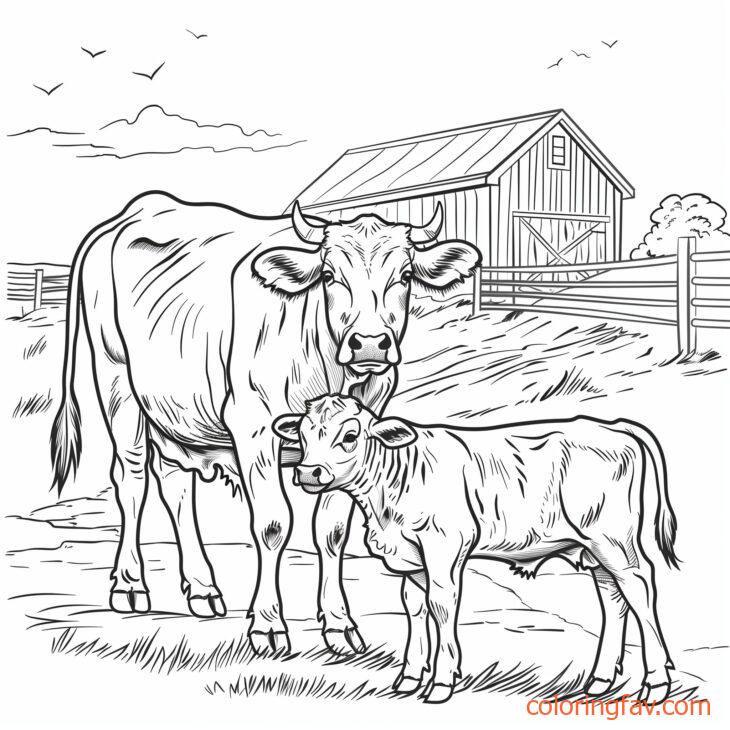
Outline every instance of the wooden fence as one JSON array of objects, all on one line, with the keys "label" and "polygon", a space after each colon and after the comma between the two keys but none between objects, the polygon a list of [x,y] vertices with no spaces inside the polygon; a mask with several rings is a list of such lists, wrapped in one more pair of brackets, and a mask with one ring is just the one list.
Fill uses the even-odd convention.
[{"label": "wooden fence", "polygon": [[[483,267],[474,276],[474,311],[491,310],[520,310],[591,317],[603,320],[613,320],[672,326],[677,330],[678,352],[689,355],[697,349],[697,328],[730,329],[730,298],[704,296],[707,287],[730,287],[730,266],[723,276],[703,276],[700,270],[707,263],[730,264],[730,251],[697,253],[695,237],[678,238],[676,254],[632,261],[588,264],[517,267]],[[708,308],[721,311],[725,316],[708,317],[705,313]]]},{"label": "wooden fence", "polygon": [[7,274],[7,299],[11,301],[26,302],[30,305],[27,310],[35,310],[45,305],[64,304],[66,300],[69,278],[70,266],[61,264],[41,263],[34,264],[22,263],[9,263]]}]

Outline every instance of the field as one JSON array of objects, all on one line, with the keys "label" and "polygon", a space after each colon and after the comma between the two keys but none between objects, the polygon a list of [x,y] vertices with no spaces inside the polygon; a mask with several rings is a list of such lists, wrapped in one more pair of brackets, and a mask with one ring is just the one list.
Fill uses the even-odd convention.
[{"label": "field", "polygon": [[[255,658],[246,644],[246,609],[255,577],[246,510],[221,483],[199,493],[201,529],[230,611],[225,619],[209,620],[190,617],[178,587],[176,546],[157,494],[149,495],[141,536],[154,609],[150,615],[120,616],[107,609],[108,578],[114,558],[119,519],[108,479],[109,447],[95,404],[84,352],[78,374],[86,451],[78,477],[59,499],[49,492],[48,435],[58,393],[63,339],[63,309],[49,308],[7,323],[6,356],[13,361],[14,387],[4,392],[2,406],[12,420],[10,452],[36,451],[31,464],[10,459],[5,479],[26,488],[6,495],[3,512],[12,616],[44,654],[70,662],[97,662],[99,675],[139,677],[168,693],[170,687],[211,696],[211,702],[263,701],[267,698],[323,698],[417,706],[416,698],[398,699],[390,692],[406,632],[397,579],[362,549],[360,517],[356,515],[343,572],[351,606],[370,648],[363,657],[335,658],[323,652],[315,616],[316,562],[309,533],[311,503],[308,496],[290,491],[297,521],[283,565],[282,592],[294,650],[289,658]],[[712,348],[684,360],[675,358],[672,328],[638,329],[589,319],[500,312],[471,317],[469,301],[457,298],[441,303],[424,298],[415,303],[406,337],[399,389],[388,411],[416,421],[485,424],[585,414],[642,420],[656,432],[669,455],[670,491],[680,522],[678,552],[683,561],[680,573],[658,566],[660,613],[676,666],[675,696],[711,696],[727,652],[722,603],[709,579],[705,557],[722,535],[722,511],[703,507],[717,502],[723,476],[717,455],[725,448],[718,424],[701,416],[719,398],[727,398],[726,360]],[[556,560],[532,581],[518,578],[503,565],[480,560],[469,564],[460,621],[465,673],[452,702],[509,702],[511,697],[578,696],[596,649],[600,613],[591,578]],[[638,690],[641,662],[634,625],[628,634],[631,645],[620,693]],[[683,608],[689,595],[702,609],[702,621],[689,621]]]}]

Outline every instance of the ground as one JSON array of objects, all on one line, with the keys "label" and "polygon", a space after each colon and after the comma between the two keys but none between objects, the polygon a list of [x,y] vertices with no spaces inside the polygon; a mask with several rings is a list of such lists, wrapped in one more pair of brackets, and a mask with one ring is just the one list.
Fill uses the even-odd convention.
[{"label": "ground", "polygon": [[[176,678],[176,686],[232,701],[266,695],[396,701],[389,688],[398,671],[405,629],[397,579],[362,548],[362,518],[357,515],[343,569],[350,602],[370,649],[362,658],[336,659],[324,653],[315,616],[316,560],[308,533],[312,500],[291,488],[296,526],[282,568],[282,591],[295,654],[287,659],[253,657],[246,643],[246,611],[255,577],[255,556],[247,530],[246,508],[221,483],[199,492],[201,529],[229,609],[226,619],[208,620],[190,617],[179,589],[176,551],[167,519],[155,493],[149,497],[142,528],[143,549],[154,612],[145,616],[122,616],[107,610],[109,575],[114,558],[119,519],[108,481],[109,446],[95,404],[83,347],[78,377],[85,438],[83,463],[77,479],[60,497],[49,492],[48,433],[57,402],[63,339],[63,310],[49,308],[8,323],[6,355],[15,359],[15,386],[4,393],[2,406],[13,419],[9,454],[35,451],[38,459],[10,459],[6,469],[6,483],[24,485],[4,498],[3,540],[6,545],[11,616],[46,653],[80,662],[98,662],[98,671],[112,673],[120,666],[146,676],[164,674]],[[485,313],[472,318],[469,302],[458,298],[440,304],[423,297],[415,303],[405,342],[400,385],[388,411],[416,421],[485,424],[585,414],[642,421],[656,432],[669,455],[670,493],[681,523],[677,549],[683,561],[680,573],[658,565],[659,610],[676,666],[674,692],[678,697],[712,696],[727,652],[723,604],[706,560],[718,547],[723,528],[722,510],[706,508],[720,503],[727,470],[722,454],[726,435],[708,415],[718,397],[727,397],[726,361],[711,348],[686,360],[675,358],[672,328],[649,328],[530,313]],[[590,577],[555,559],[532,581],[513,576],[504,564],[473,560],[468,566],[460,622],[465,672],[452,702],[468,703],[488,692],[495,702],[521,694],[520,712],[527,697],[578,696],[596,651],[600,612]],[[634,626],[620,693],[636,691],[642,674]]]}]

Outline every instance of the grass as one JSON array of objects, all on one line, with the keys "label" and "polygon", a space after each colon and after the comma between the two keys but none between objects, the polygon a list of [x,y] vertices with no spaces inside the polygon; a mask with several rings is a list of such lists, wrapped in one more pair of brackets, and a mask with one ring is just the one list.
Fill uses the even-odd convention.
[{"label": "grass", "polygon": [[41,355],[46,348],[47,342],[44,334],[40,338],[23,350],[23,360],[28,360],[40,355]]},{"label": "grass", "polygon": [[51,406],[53,402],[50,390],[45,394],[38,393],[25,398],[21,397],[14,409],[12,415],[13,418],[18,418],[30,416],[40,413],[46,412]]}]

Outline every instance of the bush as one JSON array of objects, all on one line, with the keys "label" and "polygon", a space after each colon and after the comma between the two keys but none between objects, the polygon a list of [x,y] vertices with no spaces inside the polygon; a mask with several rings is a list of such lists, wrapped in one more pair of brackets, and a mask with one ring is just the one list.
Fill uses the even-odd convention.
[{"label": "bush", "polygon": [[677,238],[684,236],[697,236],[699,249],[706,250],[719,250],[730,249],[730,235],[722,229],[725,223],[726,209],[703,194],[694,193],[682,197],[676,194],[666,197],[651,215],[652,227],[644,237],[643,242],[631,251],[630,258],[635,259],[647,258],[676,253]]}]

